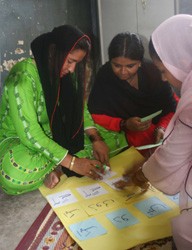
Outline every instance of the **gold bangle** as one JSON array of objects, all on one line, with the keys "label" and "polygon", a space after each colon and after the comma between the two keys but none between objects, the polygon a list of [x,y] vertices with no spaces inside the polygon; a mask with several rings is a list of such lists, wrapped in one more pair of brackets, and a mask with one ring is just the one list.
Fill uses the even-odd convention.
[{"label": "gold bangle", "polygon": [[74,163],[76,158],[77,157],[73,156],[70,164],[69,169],[70,170],[72,171],[73,169]]}]

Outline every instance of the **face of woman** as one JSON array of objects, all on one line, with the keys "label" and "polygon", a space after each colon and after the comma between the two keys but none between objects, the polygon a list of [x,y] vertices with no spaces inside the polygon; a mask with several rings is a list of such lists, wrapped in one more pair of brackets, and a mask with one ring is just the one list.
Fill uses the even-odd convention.
[{"label": "face of woman", "polygon": [[77,64],[78,63],[82,61],[86,54],[86,52],[80,49],[74,49],[76,50],[72,50],[67,57],[63,65],[61,70],[60,77],[62,77],[67,74],[69,73],[73,73],[75,70],[75,68]]},{"label": "face of woman", "polygon": [[112,69],[114,73],[119,79],[123,80],[127,80],[128,82],[132,80],[137,73],[139,67],[141,63],[139,60],[132,60],[128,58],[122,57],[116,57],[111,60]]},{"label": "face of woman", "polygon": [[156,65],[159,70],[161,74],[162,81],[167,81],[174,87],[180,90],[182,85],[182,82],[177,79],[172,75],[170,71],[168,71],[168,70],[161,61],[157,59],[153,59],[154,64]]}]

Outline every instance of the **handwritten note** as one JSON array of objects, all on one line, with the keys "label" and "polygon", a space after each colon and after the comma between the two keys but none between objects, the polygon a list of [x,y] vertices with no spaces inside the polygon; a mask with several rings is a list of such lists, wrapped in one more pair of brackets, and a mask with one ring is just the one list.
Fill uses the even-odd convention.
[{"label": "handwritten note", "polygon": [[95,215],[111,209],[119,206],[119,203],[118,198],[113,195],[113,197],[110,195],[106,195],[103,197],[101,197],[93,200],[93,199],[85,201],[82,204],[82,206],[88,215]]},{"label": "handwritten note", "polygon": [[120,197],[119,201],[122,201],[120,202],[124,204],[128,204],[135,198],[137,198],[141,196],[143,197],[146,191],[144,191],[140,189],[136,189],[133,191],[129,190],[131,191],[125,193]]},{"label": "handwritten note", "polygon": [[108,193],[108,191],[104,189],[101,185],[97,184],[93,184],[93,185],[84,186],[79,188],[77,188],[77,191],[86,199],[94,198],[95,197]]},{"label": "handwritten note", "polygon": [[69,226],[70,229],[78,239],[82,241],[85,240],[92,238],[97,237],[99,236],[107,233],[106,229],[99,223],[98,222],[95,218],[90,218],[90,219],[83,221],[79,223],[73,224]]},{"label": "handwritten note", "polygon": [[72,203],[77,202],[77,198],[72,194],[70,190],[66,190],[58,193],[51,194],[47,196],[46,197],[48,201],[54,209],[55,208],[59,207]]},{"label": "handwritten note", "polygon": [[139,220],[132,215],[127,209],[120,209],[113,212],[109,213],[106,215],[108,219],[112,222],[113,225],[119,229],[121,229],[135,224],[139,223]]},{"label": "handwritten note", "polygon": [[118,173],[111,171],[109,171],[109,170],[104,173],[106,174],[97,173],[101,176],[102,176],[103,179],[100,181],[104,181],[116,175]]},{"label": "handwritten note", "polygon": [[79,203],[77,203],[73,204],[75,203],[68,205],[64,207],[61,207],[60,210],[60,214],[63,219],[69,223],[73,223],[74,221],[81,220],[85,218],[87,218],[87,214],[83,208],[81,207]]},{"label": "handwritten note", "polygon": [[171,210],[171,208],[156,197],[152,197],[150,198],[145,200],[137,203],[133,205],[137,208],[148,217],[151,218],[166,212],[170,210]]}]

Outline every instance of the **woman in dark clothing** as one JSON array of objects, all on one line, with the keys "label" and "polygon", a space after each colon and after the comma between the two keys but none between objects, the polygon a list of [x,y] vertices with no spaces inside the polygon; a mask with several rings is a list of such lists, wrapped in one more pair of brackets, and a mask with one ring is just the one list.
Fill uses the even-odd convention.
[{"label": "woman in dark clothing", "polygon": [[[156,67],[149,61],[143,58],[144,54],[144,50],[142,42],[138,35],[127,32],[128,33],[120,33],[113,38],[108,49],[109,60],[106,64],[102,66],[97,74],[95,81],[88,100],[88,108],[95,122],[109,131],[114,131],[120,136],[124,130],[129,147],[130,146],[135,146],[136,147],[148,144],[157,143],[163,138],[164,131],[173,115],[175,111],[178,99],[178,98],[174,93],[168,82],[162,83],[160,74]],[[146,116],[161,110],[162,110],[161,114],[149,120],[143,122],[141,119]],[[108,142],[110,148],[110,141]],[[104,134],[101,135],[105,138]]]}]

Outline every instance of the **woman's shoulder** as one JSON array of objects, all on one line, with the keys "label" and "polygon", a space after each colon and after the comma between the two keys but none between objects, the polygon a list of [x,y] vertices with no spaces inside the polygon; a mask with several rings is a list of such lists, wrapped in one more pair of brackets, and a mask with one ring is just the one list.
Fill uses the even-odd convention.
[{"label": "woman's shoulder", "polygon": [[17,62],[11,69],[8,75],[5,80],[5,85],[9,86],[17,84],[18,86],[22,86],[24,84],[25,86],[29,85],[36,83],[35,85],[40,81],[38,71],[36,65],[33,60],[32,58],[27,58]]},{"label": "woman's shoulder", "polygon": [[[142,65],[142,69],[146,71],[147,72],[152,74],[154,69],[155,73],[158,72],[159,72],[157,68],[151,60],[149,59],[144,58],[141,65]],[[160,73],[159,74],[160,76]]]},{"label": "woman's shoulder", "polygon": [[37,80],[39,77],[38,71],[35,63],[33,59],[31,58],[27,58],[17,62],[11,69],[7,78],[8,79],[12,78],[13,77],[19,77],[19,79],[24,78],[29,78]]},{"label": "woman's shoulder", "polygon": [[24,58],[26,59],[22,59],[16,62],[11,69],[10,73],[18,71],[31,70],[29,69],[33,70],[36,69],[36,66],[33,59],[31,58]]},{"label": "woman's shoulder", "polygon": [[98,71],[98,75],[100,73],[106,73],[110,71],[111,67],[109,60],[108,62],[107,62],[99,67]]}]

